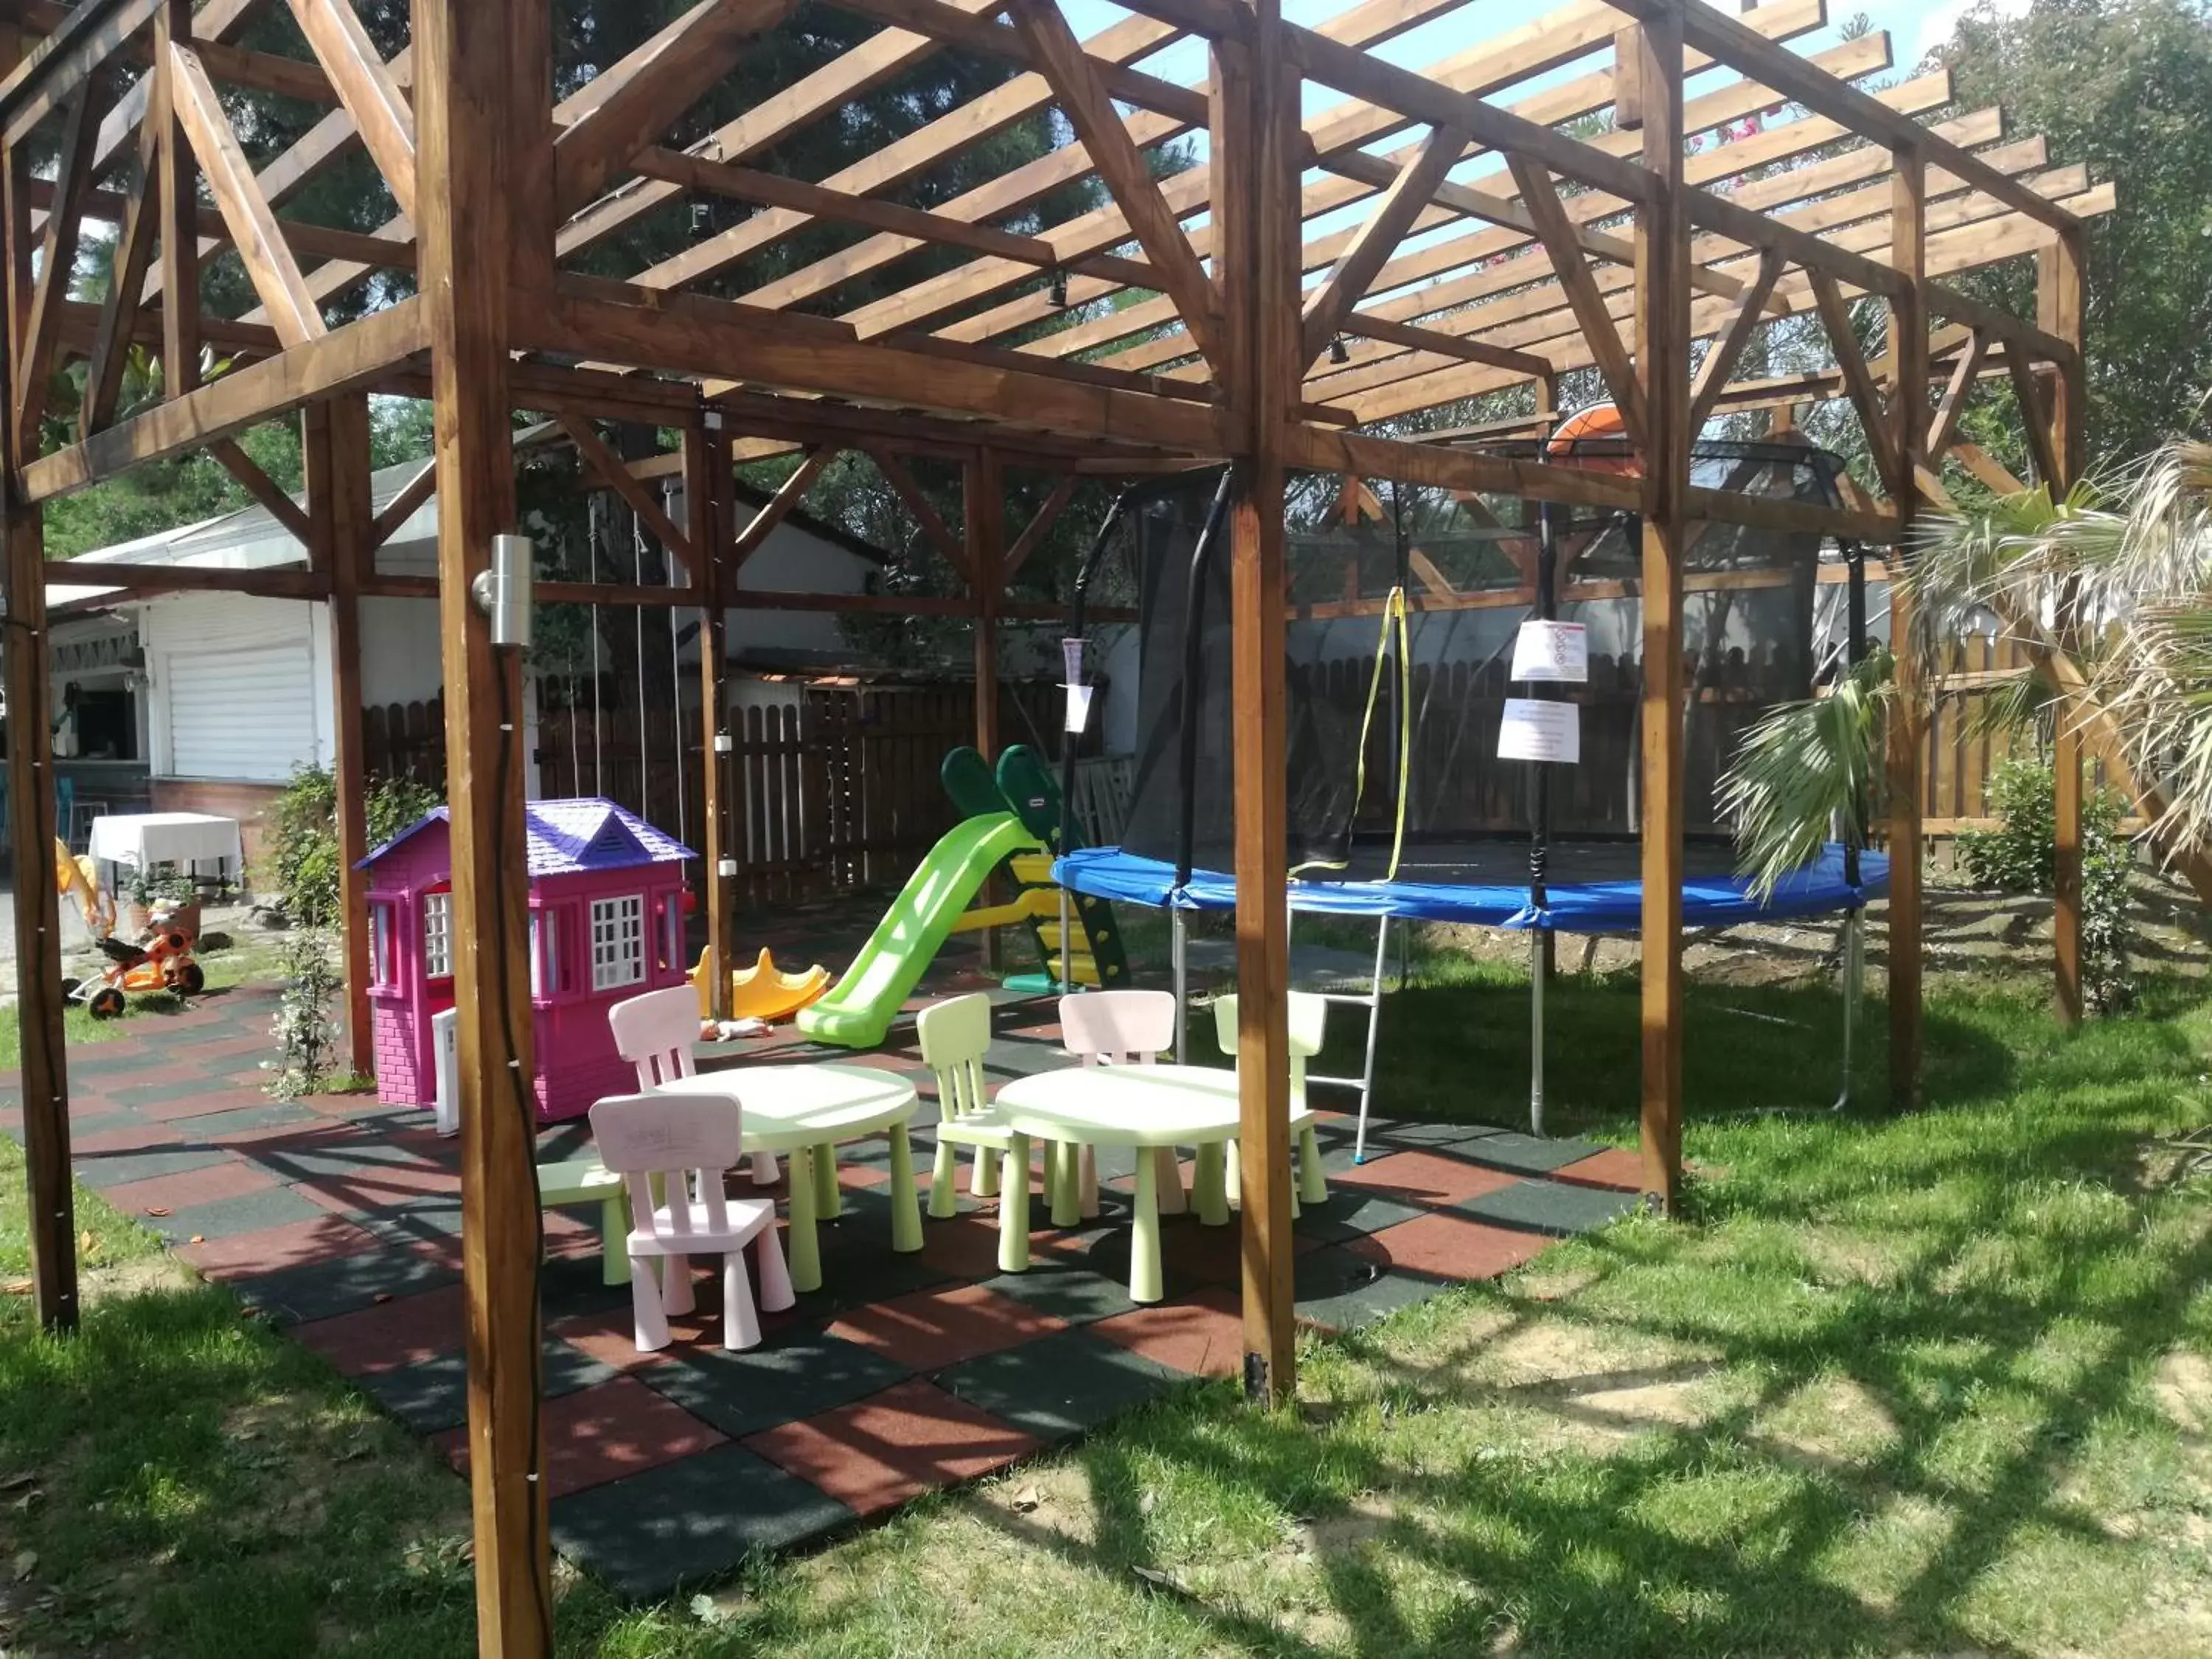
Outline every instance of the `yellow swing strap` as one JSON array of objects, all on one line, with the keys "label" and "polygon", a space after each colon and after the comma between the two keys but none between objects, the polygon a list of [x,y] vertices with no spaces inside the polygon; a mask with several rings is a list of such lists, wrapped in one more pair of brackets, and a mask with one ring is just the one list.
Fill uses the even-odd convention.
[{"label": "yellow swing strap", "polygon": [[[1394,631],[1400,687],[1400,722],[1395,815],[1391,856],[1383,880],[1395,879],[1402,854],[1407,821],[1411,742],[1412,666],[1410,657],[1410,605],[1403,586],[1394,586],[1384,603],[1373,672],[1360,728],[1352,817],[1356,820],[1367,783],[1367,744],[1377,709],[1387,658],[1391,654]],[[1344,860],[1313,860],[1294,867],[1288,873],[1293,879],[1308,870],[1342,870],[1347,866]]]}]

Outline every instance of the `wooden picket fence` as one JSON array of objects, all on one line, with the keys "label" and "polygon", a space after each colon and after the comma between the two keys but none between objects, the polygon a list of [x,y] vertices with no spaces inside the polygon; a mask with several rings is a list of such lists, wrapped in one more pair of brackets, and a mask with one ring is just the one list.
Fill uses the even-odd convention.
[{"label": "wooden picket fence", "polygon": [[[1923,831],[1935,836],[1995,825],[1987,794],[1995,768],[2016,752],[2047,758],[2052,715],[2044,714],[2036,731],[1989,731],[1979,710],[2030,671],[2031,657],[2021,641],[2010,636],[1973,634],[1953,642],[1935,680],[1921,787]],[[2122,787],[2125,773],[2104,756],[2092,751],[2085,758],[2086,782],[2090,788]]]}]

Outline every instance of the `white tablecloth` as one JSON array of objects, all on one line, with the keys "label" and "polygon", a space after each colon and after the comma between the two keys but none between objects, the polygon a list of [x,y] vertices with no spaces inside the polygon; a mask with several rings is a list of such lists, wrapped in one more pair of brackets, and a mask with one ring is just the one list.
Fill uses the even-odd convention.
[{"label": "white tablecloth", "polygon": [[234,873],[243,863],[240,824],[233,818],[188,812],[167,812],[128,815],[103,815],[94,819],[88,836],[88,852],[94,860],[143,870],[164,862],[179,866],[225,861]]}]

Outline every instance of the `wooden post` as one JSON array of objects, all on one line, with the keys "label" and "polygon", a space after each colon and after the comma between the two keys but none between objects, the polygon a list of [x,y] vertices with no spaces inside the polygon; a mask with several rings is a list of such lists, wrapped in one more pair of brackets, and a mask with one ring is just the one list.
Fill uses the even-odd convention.
[{"label": "wooden post", "polygon": [[374,557],[369,414],[366,397],[352,393],[305,409],[303,455],[313,543],[311,559],[329,581],[335,732],[335,788],[339,871],[339,915],[349,1064],[356,1076],[374,1072],[374,1048],[369,994],[371,961],[366,872],[357,867],[368,851],[366,817],[367,775],[363,748],[360,589],[368,561]]},{"label": "wooden post", "polygon": [[[2086,240],[2078,228],[2038,252],[2039,325],[2076,348],[2075,359],[2058,366],[2050,390],[2051,451],[2057,463],[2059,476],[2044,481],[2056,501],[2077,484],[2086,466],[2086,386],[2079,351],[2082,340]],[[2083,1014],[2082,912],[2083,708],[2070,702],[2062,702],[2054,743],[2054,946],[2057,1000],[2062,1018],[2070,1024]],[[2071,654],[2080,645],[2069,596],[2057,619],[2059,645]],[[2039,412],[2023,408],[2022,419],[2033,422]]]},{"label": "wooden post", "polygon": [[1678,10],[1656,10],[1639,26],[1642,160],[1655,192],[1636,216],[1636,372],[1645,420],[1641,544],[1644,681],[1641,710],[1641,1152],[1645,1201],[1669,1213],[1678,1202],[1681,1162],[1683,991],[1681,933],[1684,815],[1684,685],[1681,623],[1685,494],[1689,482],[1690,334],[1689,239],[1681,204],[1683,142],[1681,21]]},{"label": "wooden post", "polygon": [[148,180],[145,188],[158,191],[161,288],[163,397],[174,398],[196,388],[199,380],[201,286],[198,234],[198,179],[191,149],[173,114],[175,77],[167,48],[171,43],[189,43],[192,39],[191,0],[167,0],[155,18],[153,78],[146,118],[159,129],[158,181]]},{"label": "wooden post", "polygon": [[732,779],[733,736],[727,720],[725,676],[731,539],[728,441],[715,417],[701,416],[685,428],[683,449],[686,532],[694,550],[702,599],[699,659],[703,772],[702,874],[708,924],[707,971],[711,1014],[719,1021],[731,1018],[730,970],[735,960],[736,866],[739,830]]},{"label": "wooden post", "polygon": [[[975,743],[987,763],[995,765],[1001,740],[1000,727],[999,620],[1005,542],[1004,478],[997,454],[987,447],[963,465],[963,538],[975,609],[973,628]],[[1003,964],[1003,941],[999,929],[985,929],[982,945],[987,966],[994,971]],[[986,884],[982,902],[998,902],[1000,884],[995,877]],[[1061,948],[1063,980],[1071,946],[1063,939]]]},{"label": "wooden post", "polygon": [[493,537],[516,529],[508,384],[513,313],[550,268],[551,228],[550,0],[413,0],[419,285],[429,311],[439,517],[439,580],[452,848],[469,1395],[469,1449],[475,1530],[479,1653],[542,1656],[551,1648],[550,1570],[541,1446],[532,1013],[530,997],[524,789],[527,757],[520,653],[495,649],[469,588],[490,560]]},{"label": "wooden post", "polygon": [[[1922,837],[1920,801],[1922,737],[1927,719],[1921,663],[1913,647],[1911,597],[1894,579],[1888,588],[1896,693],[1887,736],[1890,877],[1887,950],[1890,1094],[1893,1108],[1909,1110],[1917,1104],[1922,1037]],[[1920,495],[1917,471],[1925,455],[1928,339],[1922,284],[1925,278],[1925,165],[1918,148],[1906,145],[1893,150],[1893,264],[1905,280],[1890,304],[1892,443],[1899,460],[1893,500],[1899,519],[1894,557],[1901,562],[1911,539]]]},{"label": "wooden post", "polygon": [[[54,866],[57,815],[42,507],[18,502],[12,487],[0,516],[0,566],[7,624],[0,649],[8,720],[7,782],[14,863],[15,957],[18,979],[19,1065],[33,1299],[40,1325],[49,1331],[74,1330],[78,1318],[77,1267],[61,981],[60,910]],[[10,393],[30,304],[29,222],[25,192],[27,154],[20,146],[7,152],[4,278],[9,327],[0,332],[0,394]],[[6,461],[18,468],[39,453],[38,434],[16,429],[15,396],[0,395]],[[0,25],[0,73],[13,68],[27,49],[16,25]]]},{"label": "wooden post", "polygon": [[1249,1398],[1274,1404],[1294,1396],[1295,1365],[1286,1018],[1288,983],[1285,483],[1283,421],[1297,406],[1300,376],[1298,221],[1295,203],[1299,82],[1284,59],[1278,0],[1257,0],[1258,27],[1250,49],[1224,40],[1214,46],[1210,145],[1226,436],[1239,473],[1230,528],[1237,962],[1238,965],[1243,1376]]}]

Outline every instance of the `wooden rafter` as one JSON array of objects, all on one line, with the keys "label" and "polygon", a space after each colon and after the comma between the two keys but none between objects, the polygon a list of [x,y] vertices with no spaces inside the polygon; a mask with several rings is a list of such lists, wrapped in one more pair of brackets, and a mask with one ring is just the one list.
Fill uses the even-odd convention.
[{"label": "wooden rafter", "polygon": [[614,82],[561,132],[554,145],[556,210],[563,218],[603,191],[632,158],[675,123],[730,70],[750,40],[788,15],[796,0],[702,0],[594,83]]},{"label": "wooden rafter", "polygon": [[1072,500],[1079,480],[1072,474],[1063,474],[1058,478],[1045,500],[1018,537],[1008,548],[999,573],[1001,586],[1009,583],[1041,545]]},{"label": "wooden rafter", "polygon": [[428,462],[374,518],[367,541],[371,550],[384,545],[420,507],[434,495],[437,485],[437,470],[434,461]]},{"label": "wooden rafter", "polygon": [[1934,413],[1923,448],[1929,466],[1937,465],[1952,447],[1966,402],[1980,372],[1987,354],[1987,340],[1976,331],[1959,350],[1958,360]]},{"label": "wooden rafter", "polygon": [[1215,289],[1087,55],[1053,0],[1014,0],[1011,10],[1037,67],[1048,82],[1100,177],[1133,228],[1164,290],[1174,299],[1194,342],[1210,360],[1215,358]]},{"label": "wooden rafter", "polygon": [[565,416],[558,417],[558,425],[574,444],[591,474],[623,500],[636,514],[672,556],[694,574],[699,568],[698,555],[684,532],[677,526],[649,489],[630,471],[620,457],[600,439],[587,421]]},{"label": "wooden rafter", "polygon": [[763,546],[775,528],[793,512],[839,452],[827,445],[809,450],[799,465],[738,532],[726,554],[728,571],[732,577]]},{"label": "wooden rafter", "polygon": [[305,545],[312,545],[315,539],[307,511],[270,478],[265,471],[233,439],[223,436],[208,445],[208,453],[274,518],[285,531]]},{"label": "wooden rafter", "polygon": [[319,309],[233,131],[197,52],[191,46],[173,42],[169,48],[169,78],[175,88],[177,122],[186,136],[252,282],[281,340],[288,348],[318,339],[327,332]]},{"label": "wooden rafter", "polygon": [[2021,352],[2008,349],[2004,362],[2013,387],[2037,482],[2049,490],[2055,500],[2063,494],[2063,473],[2052,436],[2049,408],[2031,364]]},{"label": "wooden rafter", "polygon": [[129,198],[116,243],[108,288],[102,300],[97,331],[89,357],[80,410],[79,434],[81,439],[106,425],[112,418],[129,362],[129,349],[137,324],[142,291],[155,254],[161,220],[159,205],[161,132],[150,121],[141,127],[137,181]]},{"label": "wooden rafter", "polygon": [[1756,276],[1748,285],[1726,328],[1717,337],[1700,367],[1692,388],[1688,425],[1694,434],[1710,416],[1718,394],[1728,385],[1753,331],[1765,320],[1765,307],[1784,269],[1784,259],[1778,250],[1763,250]]},{"label": "wooden rafter", "polygon": [[290,9],[404,216],[414,215],[416,196],[416,142],[412,112],[348,0],[289,0]]},{"label": "wooden rafter", "polygon": [[1908,487],[1901,459],[1892,439],[1880,387],[1857,341],[1848,304],[1836,279],[1825,270],[1808,272],[1816,307],[1850,399],[1858,414],[1869,451],[1886,489],[1894,495]]},{"label": "wooden rafter", "polygon": [[878,469],[915,520],[926,541],[966,580],[972,584],[974,573],[963,542],[950,529],[902,459],[887,449],[872,447],[867,452]]},{"label": "wooden rafter", "polygon": [[58,363],[58,318],[74,272],[82,223],[81,203],[91,183],[91,156],[100,112],[100,85],[96,76],[88,76],[70,106],[58,160],[55,187],[55,210],[49,216],[40,252],[40,265],[15,364],[15,441],[19,458],[35,454],[53,372]]},{"label": "wooden rafter", "polygon": [[1309,364],[1319,357],[1443,182],[1448,173],[1467,147],[1468,133],[1457,128],[1435,127],[1376,201],[1328,277],[1306,298],[1303,319],[1303,360]]},{"label": "wooden rafter", "polygon": [[1516,154],[1508,156],[1510,164],[1565,295],[1585,336],[1596,364],[1616,404],[1631,441],[1640,444],[1646,428],[1642,398],[1626,345],[1571,231],[1566,214],[1550,175],[1537,163]]}]

